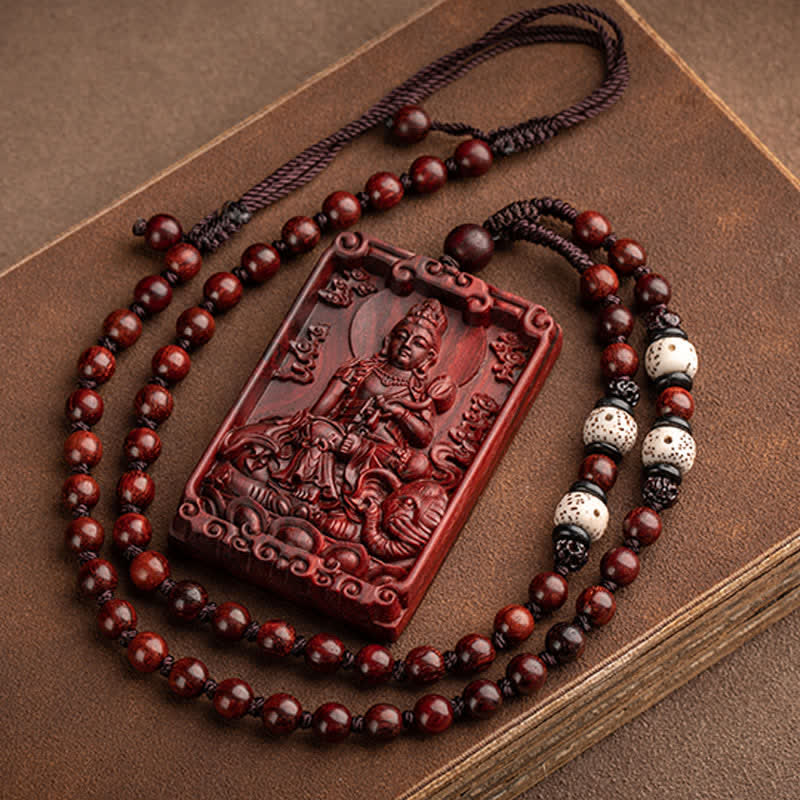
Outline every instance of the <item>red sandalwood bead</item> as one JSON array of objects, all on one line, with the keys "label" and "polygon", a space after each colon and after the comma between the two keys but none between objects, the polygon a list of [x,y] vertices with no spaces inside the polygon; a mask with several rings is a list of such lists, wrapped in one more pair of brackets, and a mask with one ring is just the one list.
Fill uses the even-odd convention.
[{"label": "red sandalwood bead", "polygon": [[318,244],[322,233],[314,220],[306,216],[295,216],[285,223],[282,230],[282,238],[292,254],[301,254],[309,252]]},{"label": "red sandalwood bead", "polygon": [[592,249],[599,248],[612,231],[611,224],[605,216],[596,211],[588,210],[579,214],[573,224],[573,236],[577,243],[585,248]]},{"label": "red sandalwood bead", "polygon": [[457,166],[459,177],[480,177],[489,170],[493,163],[493,155],[488,145],[480,139],[472,139],[461,143],[456,148],[453,156]]},{"label": "red sandalwood bead", "polygon": [[626,516],[623,523],[623,530],[626,538],[636,538],[642,546],[647,546],[655,542],[659,537],[662,531],[662,522],[658,513],[650,507],[643,506],[632,509]]},{"label": "red sandalwood bead", "polygon": [[154,375],[170,383],[176,383],[184,379],[189,372],[191,365],[191,358],[183,348],[176,345],[166,345],[156,351],[151,362],[151,367]]},{"label": "red sandalwood bead", "polygon": [[145,508],[151,504],[155,495],[155,486],[154,482],[148,473],[138,470],[131,470],[122,474],[117,485],[117,496],[120,503]]},{"label": "red sandalwood bead", "polygon": [[604,344],[620,338],[628,339],[633,330],[635,318],[632,312],[626,307],[620,304],[616,304],[599,309],[597,319],[597,337]]},{"label": "red sandalwood bead", "polygon": [[66,463],[73,467],[81,465],[91,468],[101,460],[103,450],[101,441],[96,435],[89,431],[78,430],[72,433],[65,441],[63,450]]},{"label": "red sandalwood bead", "polygon": [[110,639],[116,639],[126,630],[136,629],[137,615],[133,606],[127,601],[117,598],[112,598],[99,609],[96,620],[99,632],[104,636]]},{"label": "red sandalwood bead", "polygon": [[180,283],[187,282],[198,273],[202,265],[202,257],[199,250],[191,244],[186,242],[179,242],[171,247],[165,254],[165,268],[176,276]]},{"label": "red sandalwood bead", "polygon": [[125,349],[133,345],[138,339],[142,331],[142,323],[139,317],[128,309],[123,308],[111,312],[103,322],[103,334],[114,342],[120,350]]},{"label": "red sandalwood bead", "polygon": [[530,637],[534,629],[535,622],[531,612],[522,605],[510,604],[499,610],[495,616],[494,625],[494,631],[503,635],[511,645],[516,645]]},{"label": "red sandalwood bead", "polygon": [[361,682],[367,687],[388,681],[392,676],[394,660],[390,651],[384,646],[377,644],[370,644],[361,648],[355,658],[354,666],[355,672]]},{"label": "red sandalwood bead", "polygon": [[328,218],[331,226],[335,230],[344,230],[357,223],[361,217],[361,207],[356,197],[348,191],[335,191],[326,197],[321,208]]},{"label": "red sandalwood bead", "polygon": [[307,643],[304,650],[304,657],[307,665],[315,672],[322,674],[334,673],[341,665],[345,650],[344,644],[335,636],[325,633],[317,633]]},{"label": "red sandalwood bead", "polygon": [[396,706],[384,703],[380,703],[370,707],[364,716],[364,731],[370,738],[381,741],[389,740],[397,737],[402,731],[402,714]]},{"label": "red sandalwood bead", "polygon": [[313,715],[312,724],[312,729],[316,736],[326,743],[336,743],[345,739],[350,734],[351,720],[351,715],[349,711],[344,705],[334,702],[328,702],[319,706]]},{"label": "red sandalwood bead", "polygon": [[428,155],[423,155],[414,160],[410,168],[409,173],[414,191],[418,194],[430,194],[439,190],[447,181],[447,169],[444,161],[436,157]]},{"label": "red sandalwood bead", "polygon": [[138,671],[144,673],[151,673],[157,670],[161,665],[168,652],[166,641],[158,634],[154,632],[139,632],[128,645],[127,654],[129,663]]},{"label": "red sandalwood bead", "polygon": [[148,419],[156,423],[161,423],[168,419],[172,412],[174,403],[171,393],[166,389],[156,384],[147,384],[137,393],[134,403],[134,409],[137,415]]},{"label": "red sandalwood bead", "polygon": [[184,657],[175,662],[170,671],[168,679],[169,689],[175,696],[186,699],[196,698],[203,693],[204,687],[210,676],[206,665],[198,659],[190,657]]},{"label": "red sandalwood bead", "polygon": [[165,214],[157,214],[147,220],[144,235],[145,240],[148,246],[153,249],[159,251],[168,249],[180,241],[183,232],[180,224],[176,218],[171,215]]},{"label": "red sandalwood bead", "polygon": [[569,663],[579,658],[585,649],[586,637],[584,633],[577,625],[566,622],[561,622],[552,626],[546,636],[546,647],[549,653],[561,664]]},{"label": "red sandalwood bead", "polygon": [[616,464],[610,457],[600,454],[593,454],[586,457],[583,461],[579,470],[578,479],[593,482],[606,492],[610,491],[616,481],[618,473],[618,469]]},{"label": "red sandalwood bead", "polygon": [[184,580],[176,583],[171,590],[167,601],[168,613],[172,619],[179,622],[190,622],[196,620],[208,601],[208,593],[204,586],[194,581]]},{"label": "red sandalwood bead", "polygon": [[99,500],[100,494],[99,486],[91,475],[79,474],[74,474],[67,477],[62,486],[62,500],[65,508],[70,512],[79,506],[94,507]]},{"label": "red sandalwood bead", "polygon": [[167,308],[172,299],[172,290],[168,282],[161,275],[152,275],[144,278],[138,282],[134,289],[134,300],[138,303],[150,314],[156,314]]},{"label": "red sandalwood bead", "polygon": [[281,263],[280,255],[270,244],[262,243],[253,243],[242,253],[240,264],[254,283],[261,284],[265,282],[277,272]]},{"label": "red sandalwood bead", "polygon": [[292,695],[285,693],[277,693],[270,696],[265,700],[262,710],[262,720],[265,728],[268,733],[275,736],[282,736],[287,735],[294,731],[298,726],[303,709],[299,701]]},{"label": "red sandalwood bead", "polygon": [[637,555],[627,547],[621,546],[607,551],[602,558],[600,567],[603,578],[622,586],[632,583],[638,575],[640,570],[640,561]]},{"label": "red sandalwood bead", "polygon": [[588,586],[581,594],[576,603],[576,613],[586,615],[595,626],[602,626],[610,622],[616,612],[616,601],[613,594],[604,587],[600,586]]},{"label": "red sandalwood bead", "polygon": [[671,296],[671,288],[669,282],[662,276],[656,273],[649,273],[639,278],[635,285],[634,292],[637,303],[642,307],[647,308],[658,305],[669,303]]},{"label": "red sandalwood bead", "polygon": [[225,719],[238,719],[246,714],[255,694],[249,684],[240,678],[228,678],[219,683],[214,694],[213,702],[216,712]]},{"label": "red sandalwood bead", "polygon": [[685,389],[677,386],[672,386],[664,390],[658,397],[656,414],[660,416],[665,415],[673,415],[688,420],[693,416],[695,408],[695,403],[692,394]]},{"label": "red sandalwood bead", "polygon": [[436,694],[429,694],[421,697],[414,706],[414,714],[416,729],[421,733],[427,735],[436,735],[444,732],[452,725],[454,718],[451,702],[446,697]]},{"label": "red sandalwood bead", "polygon": [[397,176],[389,172],[376,172],[368,179],[365,186],[365,191],[368,196],[371,208],[381,211],[390,209],[402,200],[404,193],[403,187]]},{"label": "red sandalwood bead", "polygon": [[240,280],[230,272],[222,271],[214,274],[208,278],[203,288],[204,297],[215,304],[217,311],[226,311],[234,307],[241,299],[243,292],[243,288]]},{"label": "red sandalwood bead", "polygon": [[547,668],[545,664],[538,656],[528,653],[521,653],[513,658],[506,667],[506,676],[512,683],[519,694],[530,695],[538,691],[543,685],[547,676]]},{"label": "red sandalwood bead", "polygon": [[605,264],[595,264],[584,271],[580,278],[580,292],[582,300],[589,304],[596,303],[608,296],[616,293],[619,287],[619,280],[615,272]]},{"label": "red sandalwood bead", "polygon": [[477,633],[472,633],[461,638],[457,643],[455,649],[457,657],[457,670],[463,674],[483,671],[489,668],[495,659],[496,654],[490,639]]},{"label": "red sandalwood bead", "polygon": [[151,540],[152,528],[148,518],[138,513],[126,513],[118,518],[115,524],[113,532],[113,544],[121,552],[131,546],[146,548]]},{"label": "red sandalwood bead", "polygon": [[106,591],[112,591],[117,587],[118,579],[116,570],[110,562],[100,558],[94,558],[82,565],[79,570],[78,577],[78,586],[79,592],[82,596],[91,597],[96,596]]},{"label": "red sandalwood bead", "polygon": [[462,695],[466,709],[470,716],[476,719],[490,719],[503,704],[503,696],[497,684],[493,681],[485,679],[479,679],[470,683],[464,690]]},{"label": "red sandalwood bead", "polygon": [[218,606],[213,615],[211,625],[214,632],[219,638],[230,641],[240,640],[251,622],[251,616],[247,608],[240,604],[232,601],[227,601]]},{"label": "red sandalwood bead", "polygon": [[72,520],[65,531],[65,544],[70,551],[77,554],[83,552],[99,552],[104,542],[104,530],[101,524],[93,518],[84,516]]},{"label": "red sandalwood bead", "polygon": [[407,145],[418,143],[424,139],[431,127],[431,119],[427,113],[422,107],[415,105],[407,105],[397,110],[393,115],[391,127],[391,135],[396,143]]},{"label": "red sandalwood bead", "polygon": [[568,595],[568,585],[566,579],[557,572],[543,572],[536,575],[532,580],[529,586],[529,598],[534,603],[545,613],[551,612],[560,608],[566,600]]},{"label": "red sandalwood bead", "polygon": [[646,264],[646,253],[643,247],[637,242],[631,239],[627,239],[623,238],[616,241],[610,248],[608,254],[609,263],[619,275],[630,275],[638,268]]},{"label": "red sandalwood bead", "polygon": [[136,556],[131,562],[129,568],[130,578],[137,589],[148,592],[156,589],[170,574],[170,568],[168,560],[164,555],[157,551],[147,550]]},{"label": "red sandalwood bead", "polygon": [[608,380],[626,376],[630,377],[636,374],[639,364],[639,359],[635,350],[628,343],[614,343],[607,346],[601,354],[601,371]]},{"label": "red sandalwood bead", "polygon": [[295,642],[296,634],[294,627],[284,620],[270,620],[262,624],[257,635],[257,643],[262,653],[269,656],[278,657],[284,657],[291,652]]},{"label": "red sandalwood bead", "polygon": [[71,393],[66,402],[65,413],[69,422],[81,422],[92,427],[103,417],[104,403],[101,396],[92,389],[80,388]]},{"label": "red sandalwood bead", "polygon": [[141,461],[147,464],[155,462],[160,454],[162,446],[161,439],[155,431],[144,427],[138,427],[131,430],[127,435],[123,445],[123,454],[128,461]]},{"label": "red sandalwood bead", "polygon": [[483,269],[490,261],[494,252],[494,243],[490,234],[483,226],[475,224],[462,224],[453,229],[448,235],[444,244],[445,253],[456,260],[463,271],[474,273]]},{"label": "red sandalwood bead", "polygon": [[78,361],[78,373],[80,378],[95,381],[98,385],[106,382],[113,376],[116,365],[115,357],[107,348],[100,346],[91,346],[82,353]]},{"label": "red sandalwood bead", "polygon": [[408,678],[413,682],[419,684],[425,684],[437,681],[445,674],[445,665],[443,656],[438,650],[430,646],[423,645],[410,650],[405,659],[405,667]]},{"label": "red sandalwood bead", "polygon": [[181,313],[176,322],[176,335],[180,338],[187,339],[191,347],[199,347],[211,340],[215,332],[216,325],[213,315],[206,310],[196,306],[187,309]]}]

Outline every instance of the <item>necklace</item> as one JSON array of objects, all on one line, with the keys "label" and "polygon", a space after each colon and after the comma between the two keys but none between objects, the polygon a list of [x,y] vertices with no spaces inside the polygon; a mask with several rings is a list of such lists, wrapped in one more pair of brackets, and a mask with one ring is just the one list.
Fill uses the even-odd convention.
[{"label": "necklace", "polygon": [[[603,534],[605,497],[616,477],[615,460],[632,447],[636,429],[631,414],[639,393],[631,379],[639,362],[626,341],[634,320],[616,296],[617,274],[634,274],[638,305],[649,310],[647,321],[652,340],[645,357],[648,374],[660,382],[659,421],[645,440],[643,456],[648,473],[642,492],[646,506],[634,510],[625,520],[626,545],[610,550],[603,559],[603,582],[586,590],[579,599],[575,622],[552,626],[541,654],[520,654],[510,662],[505,677],[497,681],[475,680],[452,702],[440,695],[425,695],[410,712],[383,703],[354,718],[341,704],[325,703],[312,715],[290,696],[256,697],[246,682],[234,677],[216,684],[198,659],[173,659],[159,634],[136,631],[133,606],[112,596],[118,579],[111,563],[98,557],[104,534],[98,522],[87,516],[100,494],[88,471],[100,460],[101,444],[89,429],[102,415],[102,401],[94,389],[113,375],[116,351],[133,344],[141,331],[141,320],[169,305],[172,287],[196,274],[202,259],[190,244],[178,241],[181,231],[173,219],[161,214],[139,228],[158,249],[168,249],[164,274],[144,279],[136,286],[133,306],[109,314],[100,343],[84,352],[78,362],[82,385],[68,400],[67,413],[74,427],[64,451],[73,473],[64,484],[64,500],[75,518],[67,533],[68,546],[79,555],[81,592],[98,597],[100,630],[125,645],[130,662],[142,672],[161,671],[177,696],[209,695],[222,717],[260,716],[273,734],[309,727],[329,742],[345,737],[351,730],[386,739],[412,728],[428,733],[439,732],[464,715],[490,716],[505,699],[538,690],[550,668],[580,656],[588,629],[608,623],[615,610],[614,592],[639,574],[638,549],[657,539],[661,525],[658,512],[675,502],[680,476],[692,466],[694,447],[687,421],[694,407],[689,391],[697,360],[674,313],[667,310],[669,284],[646,267],[643,249],[630,240],[616,240],[606,219],[595,212],[577,213],[564,202],[547,200],[512,204],[480,226],[461,226],[448,237],[443,265],[475,270],[488,263],[496,239],[524,239],[557,250],[580,271],[583,299],[600,305],[600,337],[608,344],[602,358],[603,373],[611,379],[606,396],[588,419],[583,433],[589,452],[576,483],[558,506],[555,518],[555,571],[534,577],[529,604],[504,607],[497,615],[492,638],[470,634],[443,655],[435,648],[423,646],[397,662],[382,645],[368,645],[356,654],[349,653],[336,638],[322,633],[305,640],[285,621],[253,622],[245,608],[236,603],[210,604],[198,584],[170,579],[168,561],[156,551],[143,551],[150,538],[149,524],[141,512],[151,502],[155,487],[145,468],[157,458],[161,445],[156,429],[171,413],[172,401],[168,386],[185,378],[191,364],[186,350],[205,344],[213,335],[216,315],[240,301],[244,283],[259,284],[276,272],[282,258],[310,250],[319,239],[319,229],[348,227],[368,208],[382,210],[398,203],[407,187],[429,185],[413,176],[441,175],[440,160],[422,156],[402,179],[379,172],[367,182],[366,197],[337,192],[327,198],[321,216],[289,220],[278,243],[248,247],[237,270],[212,276],[204,287],[205,300],[179,317],[177,344],[161,348],[153,358],[154,377],[136,396],[140,424],[124,444],[130,467],[117,487],[123,513],[114,530],[114,542],[130,562],[131,578],[138,588],[163,593],[176,617],[210,620],[215,631],[225,638],[254,640],[265,653],[303,655],[311,668],[325,673],[348,666],[369,684],[393,677],[427,684],[450,670],[465,673],[481,671],[492,664],[496,651],[513,647],[531,635],[534,618],[562,606],[566,599],[566,575],[584,565],[590,542]],[[449,176],[474,177],[490,169],[493,150],[476,138],[460,145],[434,190]],[[585,252],[541,221],[544,216],[572,224],[576,240],[587,249],[606,248],[613,268],[592,262]],[[393,118],[397,127],[413,113],[402,108]],[[386,186],[394,202],[386,205]]]}]

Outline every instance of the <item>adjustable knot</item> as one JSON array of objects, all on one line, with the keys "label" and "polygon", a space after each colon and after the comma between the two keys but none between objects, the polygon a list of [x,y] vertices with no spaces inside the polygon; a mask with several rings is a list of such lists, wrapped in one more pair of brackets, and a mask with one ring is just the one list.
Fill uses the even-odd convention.
[{"label": "adjustable knot", "polygon": [[228,201],[220,209],[207,216],[203,221],[194,226],[186,237],[186,239],[204,253],[215,251],[253,217],[247,205],[242,201]]},{"label": "adjustable knot", "polygon": [[488,143],[493,152],[497,155],[506,156],[525,151],[550,139],[558,132],[559,126],[552,118],[541,118],[532,120],[510,128],[506,127],[499,128],[489,134]]},{"label": "adjustable knot", "polygon": [[538,222],[539,218],[539,210],[531,201],[515,201],[494,214],[483,223],[483,227],[487,229],[494,240],[522,238],[518,235],[514,235],[514,230],[520,223],[531,224]]}]

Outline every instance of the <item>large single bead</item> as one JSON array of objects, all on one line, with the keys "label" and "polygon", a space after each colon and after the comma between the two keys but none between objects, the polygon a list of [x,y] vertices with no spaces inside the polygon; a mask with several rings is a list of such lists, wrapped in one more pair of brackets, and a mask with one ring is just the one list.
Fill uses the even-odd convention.
[{"label": "large single bead", "polygon": [[147,244],[150,248],[157,250],[167,250],[181,240],[182,233],[182,229],[180,224],[176,218],[168,214],[157,214],[147,220],[144,232],[144,237]]},{"label": "large single bead", "polygon": [[683,476],[691,469],[695,460],[696,450],[695,442],[690,433],[676,426],[666,425],[655,428],[648,433],[643,442],[642,449],[642,462],[645,467],[660,463],[675,466]]},{"label": "large single bead", "polygon": [[400,108],[393,115],[391,126],[391,136],[397,143],[406,145],[418,143],[428,134],[431,126],[431,120],[428,114],[422,107],[415,105],[408,105]]},{"label": "large single bead", "polygon": [[592,540],[595,541],[602,537],[608,524],[609,513],[606,504],[596,496],[587,492],[575,491],[566,493],[557,505],[554,516],[554,525],[572,524],[578,526],[587,532]]},{"label": "large single bead", "polygon": [[634,446],[637,435],[637,426],[634,417],[622,409],[611,406],[602,406],[592,410],[585,423],[583,430],[583,441],[586,446],[595,443],[602,443],[609,444],[617,448],[623,455],[629,452]]},{"label": "large single bead", "polygon": [[478,177],[488,172],[493,163],[493,155],[489,145],[479,139],[470,139],[459,144],[455,150],[453,157],[460,177]]},{"label": "large single bead", "polygon": [[650,344],[645,352],[645,368],[651,380],[655,380],[664,375],[676,372],[683,372],[693,379],[698,369],[698,357],[694,345],[687,340],[677,336],[660,338]]},{"label": "large single bead", "polygon": [[488,264],[494,254],[494,243],[490,234],[483,226],[469,223],[457,226],[448,235],[444,244],[444,252],[457,261],[462,270],[472,273],[478,272]]},{"label": "large single bead", "polygon": [[592,249],[599,247],[612,231],[611,225],[608,219],[598,211],[587,210],[577,216],[573,224],[573,236],[577,243],[585,248]]}]

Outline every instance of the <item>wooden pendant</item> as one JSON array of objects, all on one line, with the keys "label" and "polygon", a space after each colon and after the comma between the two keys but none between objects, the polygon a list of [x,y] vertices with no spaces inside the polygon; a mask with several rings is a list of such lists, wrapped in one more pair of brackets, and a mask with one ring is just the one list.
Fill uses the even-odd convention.
[{"label": "wooden pendant", "polygon": [[170,534],[172,543],[253,583],[347,621],[378,638],[395,640],[404,629],[458,534],[506,446],[543,383],[561,348],[561,330],[544,308],[496,288],[452,266],[352,232],[340,234],[322,256],[257,367],[189,479]]}]

